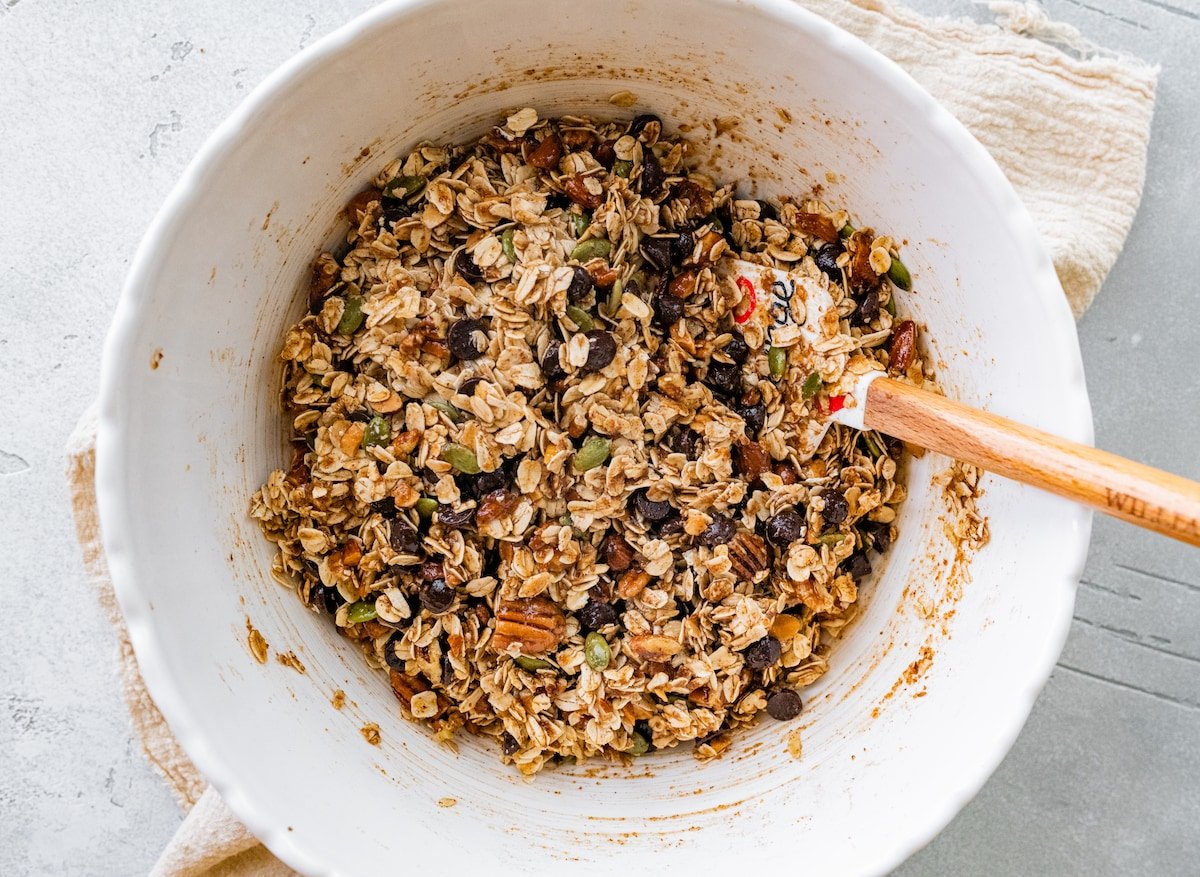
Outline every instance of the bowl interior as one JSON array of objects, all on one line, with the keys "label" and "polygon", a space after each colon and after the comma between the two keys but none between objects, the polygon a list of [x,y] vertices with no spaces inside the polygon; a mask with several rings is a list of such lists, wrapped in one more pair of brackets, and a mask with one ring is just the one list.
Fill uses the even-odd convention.
[{"label": "bowl interior", "polygon": [[[981,149],[904,76],[858,43],[788,3],[593,0],[585,14],[550,14],[538,0],[389,4],[317,46],[271,79],[215,138],[165,209],[138,256],[106,356],[100,474],[105,535],[119,591],[151,690],[188,750],[252,829],[301,871],[359,873],[402,862],[468,868],[485,857],[506,869],[571,859],[607,870],[667,847],[663,871],[708,870],[755,847],[756,863],[796,860],[849,873],[884,869],[929,839],[978,788],[1014,738],[1064,638],[1090,518],[1064,501],[992,479],[981,507],[990,520],[991,544],[965,567],[944,532],[943,459],[930,455],[913,462],[898,543],[865,591],[866,609],[834,652],[831,671],[807,692],[805,714],[792,725],[765,720],[718,761],[701,766],[685,751],[652,755],[629,767],[596,763],[548,772],[529,783],[498,763],[495,751],[465,735],[454,753],[402,718],[384,679],[270,576],[271,551],[246,514],[249,497],[284,457],[276,356],[283,328],[303,311],[300,288],[313,255],[339,235],[338,207],[389,160],[420,140],[470,139],[519,106],[608,117],[652,110],[702,144],[711,174],[745,181],[744,194],[804,196],[814,189],[901,240],[916,286],[900,308],[922,324],[947,393],[1072,438],[1088,440],[1090,423],[1072,325],[1051,269],[1014,197]],[[249,622],[270,642],[272,660],[259,666],[246,647]],[[383,742],[375,749],[358,732],[365,722],[379,723]],[[304,662],[303,676],[273,659],[289,649]],[[784,737],[800,727],[804,757],[790,755]],[[340,712],[329,704],[335,688],[348,696]]]}]

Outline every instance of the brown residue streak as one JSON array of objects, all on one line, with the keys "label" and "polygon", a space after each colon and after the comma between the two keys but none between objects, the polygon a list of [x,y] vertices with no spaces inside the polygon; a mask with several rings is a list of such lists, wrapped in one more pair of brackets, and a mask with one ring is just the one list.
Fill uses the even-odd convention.
[{"label": "brown residue streak", "polygon": [[269,653],[269,645],[263,636],[253,625],[248,616],[244,619],[247,632],[247,640],[250,651],[258,663],[265,664],[267,661]]},{"label": "brown residue streak", "polygon": [[292,650],[281,653],[277,653],[276,659],[279,663],[292,669],[301,674],[306,674],[306,667],[295,654]]},{"label": "brown residue streak", "polygon": [[905,683],[911,685],[916,683],[928,670],[932,665],[934,658],[934,650],[928,645],[923,645],[920,650],[918,659],[911,663],[908,668],[904,671],[902,678]]},{"label": "brown residue streak", "polygon": [[161,348],[155,348],[150,359],[150,366],[152,370],[157,370],[160,364],[164,354]]},{"label": "brown residue streak", "polygon": [[279,208],[279,202],[275,201],[267,213],[261,227],[264,232],[269,229],[270,224],[273,214]]}]

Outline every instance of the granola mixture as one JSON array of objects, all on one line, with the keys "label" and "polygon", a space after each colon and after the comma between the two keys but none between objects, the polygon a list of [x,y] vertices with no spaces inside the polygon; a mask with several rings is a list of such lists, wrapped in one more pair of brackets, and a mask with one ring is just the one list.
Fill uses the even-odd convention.
[{"label": "granola mixture", "polygon": [[[800,690],[825,673],[832,643],[856,614],[858,584],[895,536],[901,443],[835,425],[812,460],[800,461],[788,450],[805,420],[840,404],[831,387],[844,372],[878,364],[920,381],[915,324],[895,319],[894,291],[911,283],[891,238],[851,226],[848,214],[814,198],[751,201],[693,169],[697,144],[666,136],[656,116],[611,123],[578,118],[544,119],[524,108],[475,143],[422,146],[388,165],[345,209],[351,224],[345,253],[319,256],[310,282],[310,313],[285,333],[283,401],[296,435],[291,468],[276,470],[252,500],[251,512],[278,549],[273,573],[386,671],[404,710],[450,742],[459,729],[496,738],[504,760],[528,775],[557,760],[632,756],[690,741],[699,759],[720,755],[736,730],[766,714],[786,722],[801,712]],[[721,282],[714,263],[729,255],[801,273],[832,290],[841,320],[818,349],[769,344],[767,308],[749,318],[737,286]]]}]

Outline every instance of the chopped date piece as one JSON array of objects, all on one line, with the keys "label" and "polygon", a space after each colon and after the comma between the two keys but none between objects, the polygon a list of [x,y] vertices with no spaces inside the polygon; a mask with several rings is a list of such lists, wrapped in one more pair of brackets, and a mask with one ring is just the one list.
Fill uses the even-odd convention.
[{"label": "chopped date piece", "polygon": [[415,553],[420,549],[421,539],[417,531],[409,521],[402,517],[395,517],[389,524],[389,543],[392,549],[398,553],[407,554]]},{"label": "chopped date piece", "polygon": [[889,358],[888,371],[893,376],[904,374],[915,359],[917,330],[915,323],[910,320],[904,320],[895,326],[889,351]]},{"label": "chopped date piece", "polygon": [[714,360],[710,360],[704,382],[712,390],[719,395],[732,396],[739,392],[741,384],[741,369],[737,364],[724,363]]},{"label": "chopped date piece", "polygon": [[431,561],[423,562],[420,569],[420,575],[423,581],[428,582],[444,578],[444,565],[439,561]]},{"label": "chopped date piece", "polygon": [[550,133],[528,154],[527,163],[534,167],[545,170],[556,170],[563,153],[563,147],[561,141],[556,134]]},{"label": "chopped date piece", "polygon": [[379,514],[386,519],[393,519],[398,513],[394,500],[391,496],[387,496],[380,500],[376,501],[369,504],[371,511]]},{"label": "chopped date piece", "polygon": [[735,408],[736,413],[744,420],[746,435],[756,435],[761,432],[765,425],[767,412],[765,405],[757,403],[748,405],[740,405]]},{"label": "chopped date piece", "polygon": [[795,228],[802,233],[818,238],[829,243],[836,243],[839,239],[838,230],[829,217],[819,213],[797,212],[795,220]]},{"label": "chopped date piece", "polygon": [[446,505],[440,505],[436,514],[436,521],[449,529],[468,529],[474,526],[476,514],[476,508],[471,508],[458,511]]},{"label": "chopped date piece", "polygon": [[642,195],[649,198],[655,198],[662,193],[667,176],[661,165],[651,149],[645,149],[643,163],[639,181],[639,187]]},{"label": "chopped date piece", "polygon": [[880,312],[880,297],[877,289],[870,289],[858,299],[856,308],[852,315],[852,323],[856,325],[867,325],[878,317]]},{"label": "chopped date piece", "polygon": [[673,510],[658,525],[658,534],[663,537],[667,537],[683,531],[684,527],[684,522],[680,512]]},{"label": "chopped date piece", "polygon": [[632,565],[634,558],[634,553],[632,548],[629,544],[620,534],[614,532],[608,534],[602,543],[601,554],[603,562],[607,564],[611,571],[620,573],[625,571]]},{"label": "chopped date piece", "polygon": [[577,614],[581,627],[587,631],[595,631],[604,626],[615,623],[617,619],[617,612],[611,604],[590,600],[580,609]]},{"label": "chopped date piece", "polygon": [[592,150],[593,155],[597,162],[607,170],[611,170],[616,159],[614,146],[616,141],[612,139],[600,143]]},{"label": "chopped date piece", "polygon": [[837,259],[844,250],[837,244],[828,244],[819,248],[814,256],[814,260],[819,270],[827,276],[834,283],[842,281],[842,272],[837,263]]},{"label": "chopped date piece", "polygon": [[500,488],[486,494],[480,501],[476,515],[476,522],[478,526],[485,527],[495,520],[501,520],[510,517],[520,503],[520,494],[505,488]]},{"label": "chopped date piece", "polygon": [[770,470],[770,457],[760,444],[747,440],[740,440],[734,446],[733,454],[736,473],[745,480],[753,484],[761,479],[762,474]]},{"label": "chopped date piece", "polygon": [[653,305],[655,321],[661,328],[668,329],[683,318],[686,306],[684,301],[665,291],[658,291],[653,300]]},{"label": "chopped date piece", "polygon": [[671,268],[673,243],[672,239],[664,237],[644,237],[641,242],[641,252],[645,259],[656,269],[660,271],[665,271]]}]

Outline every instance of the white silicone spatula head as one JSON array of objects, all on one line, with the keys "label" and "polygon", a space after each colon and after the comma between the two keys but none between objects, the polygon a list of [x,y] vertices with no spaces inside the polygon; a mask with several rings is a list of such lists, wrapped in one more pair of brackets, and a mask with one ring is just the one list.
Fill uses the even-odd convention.
[{"label": "white silicone spatula head", "polygon": [[[717,263],[716,273],[720,281],[736,288],[741,298],[734,315],[735,323],[760,325],[764,333],[764,346],[787,349],[793,359],[819,361],[823,351],[838,343],[839,315],[831,291],[823,276],[812,276],[800,271],[786,271],[738,259],[724,259]],[[799,460],[807,460],[814,454],[831,425],[836,422],[861,430],[868,428],[863,421],[867,388],[872,381],[883,374],[882,370],[872,369],[859,374],[846,371],[827,388],[830,403],[827,407],[813,406],[813,416],[804,424],[793,448]]]}]

